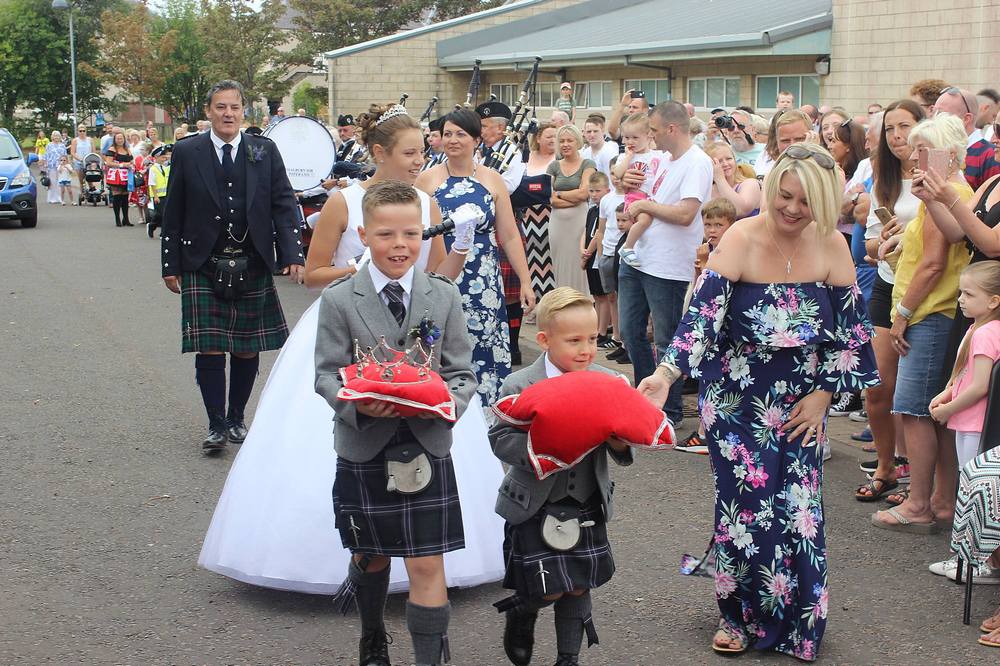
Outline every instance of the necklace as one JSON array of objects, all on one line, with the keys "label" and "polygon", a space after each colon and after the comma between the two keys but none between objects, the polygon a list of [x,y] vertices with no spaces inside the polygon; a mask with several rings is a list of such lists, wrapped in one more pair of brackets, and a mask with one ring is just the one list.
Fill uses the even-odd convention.
[{"label": "necklace", "polygon": [[796,244],[791,256],[791,257],[786,255],[778,243],[772,228],[765,219],[764,225],[767,227],[773,243],[777,250],[786,261],[786,277],[789,276],[792,270],[792,259],[794,259],[801,244],[802,240],[801,236]]}]

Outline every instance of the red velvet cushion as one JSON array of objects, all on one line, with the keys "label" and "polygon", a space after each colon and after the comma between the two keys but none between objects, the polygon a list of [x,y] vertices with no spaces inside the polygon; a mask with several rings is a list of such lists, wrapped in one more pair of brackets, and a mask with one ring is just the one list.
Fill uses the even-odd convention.
[{"label": "red velvet cushion", "polygon": [[637,391],[619,377],[592,371],[568,373],[533,384],[521,393],[503,397],[492,408],[501,420],[528,431],[528,454],[537,476],[541,479],[574,465],[590,452],[613,436],[632,446],[653,449],[662,449],[674,445],[674,431],[663,411],[654,407]]},{"label": "red velvet cushion", "polygon": [[405,361],[402,352],[396,352],[395,362],[404,361],[392,368],[392,377],[383,376],[384,365],[373,363],[366,364],[360,378],[357,373],[358,363],[341,369],[341,375],[344,385],[338,392],[338,399],[349,401],[371,402],[377,400],[393,403],[401,417],[411,417],[423,412],[435,414],[452,423],[456,420],[454,401],[444,381],[436,372],[413,365]]}]

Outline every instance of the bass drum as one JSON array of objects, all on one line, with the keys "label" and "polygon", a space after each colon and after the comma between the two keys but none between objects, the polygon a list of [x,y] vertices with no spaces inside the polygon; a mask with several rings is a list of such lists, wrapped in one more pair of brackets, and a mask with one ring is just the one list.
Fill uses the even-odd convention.
[{"label": "bass drum", "polygon": [[283,161],[287,175],[292,187],[296,191],[304,191],[317,187],[330,176],[336,161],[336,146],[333,138],[324,125],[314,118],[305,116],[290,116],[269,127],[263,134],[275,143]]}]

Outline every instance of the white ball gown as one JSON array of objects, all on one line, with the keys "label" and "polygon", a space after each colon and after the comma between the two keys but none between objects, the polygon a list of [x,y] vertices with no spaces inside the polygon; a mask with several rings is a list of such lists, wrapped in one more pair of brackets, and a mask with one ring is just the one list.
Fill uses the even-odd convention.
[{"label": "white ball gown", "polygon": [[[346,575],[350,554],[342,545],[334,523],[332,488],[336,466],[333,436],[333,409],[314,391],[315,371],[314,357],[319,307],[318,299],[301,317],[281,351],[265,384],[249,434],[233,463],[207,533],[198,562],[204,568],[253,585],[314,594],[336,594]],[[490,448],[482,406],[477,395],[454,427],[453,459],[461,499],[466,545],[465,549],[444,554],[447,585],[465,587],[501,580],[504,574],[502,551],[504,521],[494,512],[496,493],[504,474]],[[406,571],[401,561],[392,563],[390,593],[408,590]]]}]

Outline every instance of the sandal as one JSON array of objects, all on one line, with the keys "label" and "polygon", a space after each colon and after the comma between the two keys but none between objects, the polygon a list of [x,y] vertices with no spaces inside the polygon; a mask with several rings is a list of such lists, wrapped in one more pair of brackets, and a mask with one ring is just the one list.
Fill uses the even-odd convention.
[{"label": "sandal", "polygon": [[[940,531],[940,527],[936,521],[932,520],[929,522],[915,522],[909,519],[901,513],[895,508],[890,508],[883,512],[877,512],[871,515],[871,523],[875,526],[885,530],[918,534],[934,534]],[[887,514],[896,522],[886,522],[879,517],[881,513]]]},{"label": "sandal", "polygon": [[875,502],[898,487],[899,483],[894,480],[890,482],[882,478],[875,478],[858,488],[855,495],[856,500],[862,502]]},{"label": "sandal", "polygon": [[886,502],[892,506],[898,506],[907,500],[909,496],[909,488],[905,488],[897,492],[889,494],[886,498]]},{"label": "sandal", "polygon": [[996,648],[1000,648],[1000,629],[999,629],[980,637],[977,642],[982,645]]},{"label": "sandal", "polygon": [[[712,647],[715,652],[724,655],[730,656],[740,654],[746,651],[747,647],[745,640],[740,636],[734,632],[724,627],[720,627],[713,636]],[[740,647],[734,648],[730,646],[734,643],[738,643]],[[720,635],[726,643],[720,645]]]},{"label": "sandal", "polygon": [[[982,622],[979,628],[982,633],[991,633],[1000,628],[1000,610],[996,614],[988,618]],[[994,626],[990,626],[991,621],[996,623]]]}]

